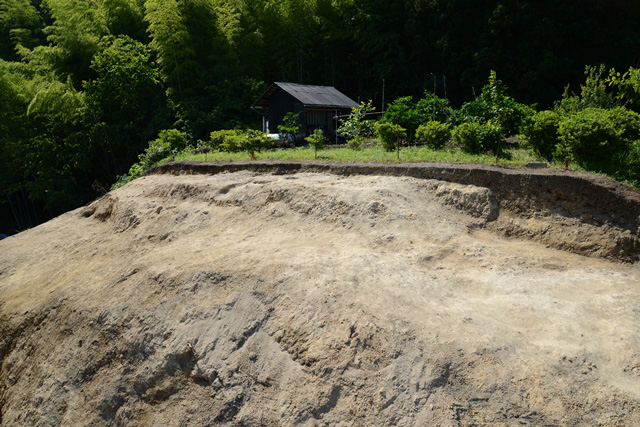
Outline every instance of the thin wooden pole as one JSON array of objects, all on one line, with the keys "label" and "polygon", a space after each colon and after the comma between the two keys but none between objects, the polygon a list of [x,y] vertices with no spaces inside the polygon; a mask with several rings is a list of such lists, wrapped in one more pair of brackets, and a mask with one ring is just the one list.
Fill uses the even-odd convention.
[{"label": "thin wooden pole", "polygon": [[443,79],[444,91],[445,99],[447,99],[447,95],[446,82],[446,75],[443,74]]},{"label": "thin wooden pole", "polygon": [[335,143],[337,146],[338,142],[338,113],[336,109],[335,112],[335,130],[334,128],[335,136]]},{"label": "thin wooden pole", "polygon": [[500,129],[498,145],[496,153],[496,165],[499,161],[499,157],[501,149],[502,131],[505,116],[505,112],[503,110],[501,117]]},{"label": "thin wooden pole", "polygon": [[[398,162],[400,159],[400,139],[398,136],[396,141],[397,149],[397,156]],[[396,125],[399,126],[399,116],[398,116],[396,121]]]},{"label": "thin wooden pole", "polygon": [[383,79],[382,99],[382,112],[384,116],[385,102],[385,79]]}]

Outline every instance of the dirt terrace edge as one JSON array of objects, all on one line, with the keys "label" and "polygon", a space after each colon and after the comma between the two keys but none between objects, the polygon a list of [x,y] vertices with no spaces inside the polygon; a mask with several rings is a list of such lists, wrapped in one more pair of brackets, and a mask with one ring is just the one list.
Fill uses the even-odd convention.
[{"label": "dirt terrace edge", "polygon": [[[152,168],[147,174],[217,174],[226,172],[251,171],[258,173],[289,174],[302,173],[322,173],[343,176],[357,175],[410,177],[421,179],[430,179],[489,188],[499,205],[500,218],[488,226],[507,235],[520,235],[540,241],[557,248],[581,254],[629,262],[640,262],[640,192],[606,178],[577,172],[548,169],[535,170],[506,168],[481,165],[456,165],[421,163],[399,164],[364,163],[279,162],[204,163],[194,162],[171,162]],[[554,232],[531,229],[524,220],[535,218],[551,222]]]}]

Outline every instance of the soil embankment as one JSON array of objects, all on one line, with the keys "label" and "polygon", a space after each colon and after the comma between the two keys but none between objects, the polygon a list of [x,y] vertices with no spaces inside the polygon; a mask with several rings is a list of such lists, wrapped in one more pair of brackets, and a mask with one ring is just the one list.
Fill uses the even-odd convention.
[{"label": "soil embankment", "polygon": [[340,176],[385,176],[408,177],[467,185],[484,189],[487,200],[478,201],[461,194],[446,195],[446,199],[471,215],[484,217],[488,228],[509,236],[520,236],[542,242],[550,246],[588,256],[595,256],[617,260],[635,262],[640,260],[640,193],[608,179],[586,174],[549,169],[521,170],[472,165],[410,164],[353,164],[280,162],[221,164],[209,164],[185,162],[162,165],[149,173],[194,174],[213,174],[243,170],[248,170],[260,173],[293,174],[301,172],[318,173],[327,173]]},{"label": "soil embankment", "polygon": [[638,233],[640,199],[636,193],[605,180],[560,172],[524,172],[466,166],[277,164],[253,163],[246,165],[168,164],[82,208],[0,242],[0,425],[330,425],[632,425],[640,423],[640,337]]}]

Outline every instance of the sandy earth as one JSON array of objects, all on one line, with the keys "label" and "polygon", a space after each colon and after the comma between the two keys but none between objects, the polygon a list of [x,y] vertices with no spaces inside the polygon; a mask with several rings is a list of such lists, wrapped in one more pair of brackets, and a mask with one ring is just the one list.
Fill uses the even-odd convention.
[{"label": "sandy earth", "polygon": [[405,177],[348,176],[314,173],[278,175],[245,171],[207,176],[145,176],[87,206],[0,242],[0,425],[148,425],[152,426],[255,425],[351,426],[398,425],[480,426],[485,425],[640,425],[640,264],[616,262],[553,249],[542,243],[501,233],[491,204],[496,202],[489,188]]}]

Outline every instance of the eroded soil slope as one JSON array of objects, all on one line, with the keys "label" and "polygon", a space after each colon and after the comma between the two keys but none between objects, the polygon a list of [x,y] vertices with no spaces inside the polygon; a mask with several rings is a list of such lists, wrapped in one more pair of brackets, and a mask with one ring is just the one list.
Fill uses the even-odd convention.
[{"label": "eroded soil slope", "polygon": [[[212,175],[143,177],[89,205],[0,243],[0,420],[2,425],[364,425],[640,425],[640,272],[638,264],[615,262],[598,257],[597,240],[589,240],[594,256],[588,257],[557,249],[535,234],[538,229],[553,233],[560,229],[578,243],[580,229],[551,215],[521,215],[492,188],[411,177],[373,176],[341,176],[309,172],[285,175],[242,171]],[[598,223],[592,223],[588,235],[597,236]]]}]

